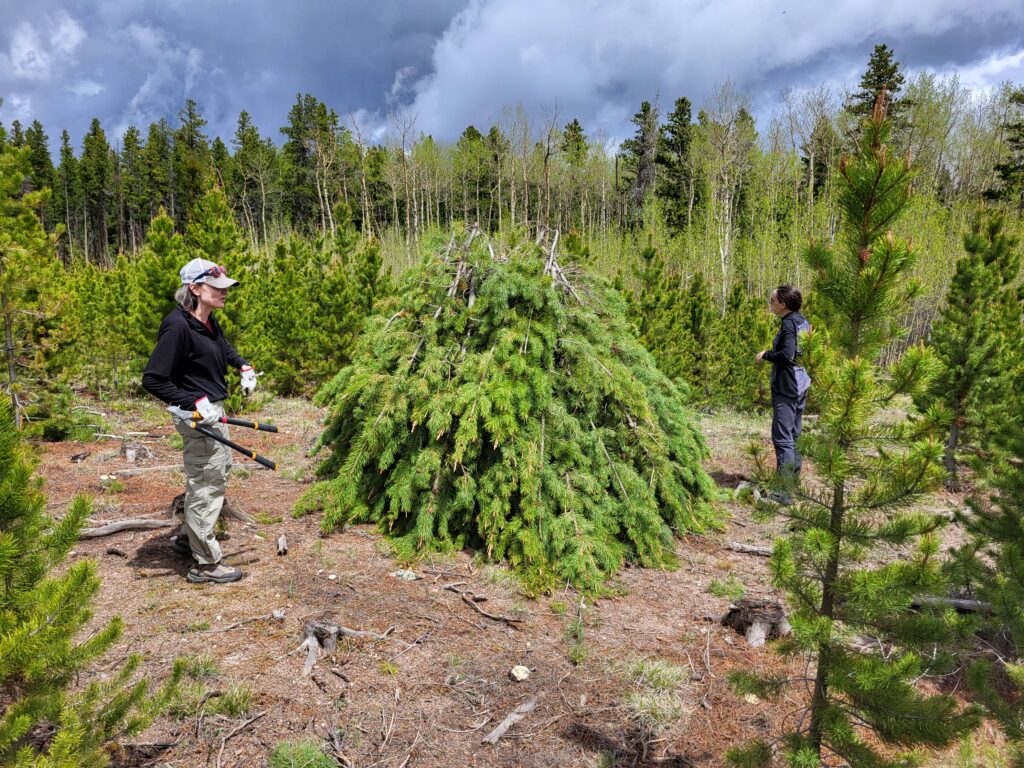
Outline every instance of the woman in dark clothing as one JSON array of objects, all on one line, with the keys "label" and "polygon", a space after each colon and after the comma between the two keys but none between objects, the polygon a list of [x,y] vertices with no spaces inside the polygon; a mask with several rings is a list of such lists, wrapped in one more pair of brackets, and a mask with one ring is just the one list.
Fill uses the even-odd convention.
[{"label": "woman in dark clothing", "polygon": [[184,464],[186,479],[184,539],[175,540],[176,550],[191,554],[197,564],[187,572],[187,580],[194,583],[225,583],[240,580],[242,572],[223,563],[221,550],[215,536],[215,526],[222,508],[231,464],[230,450],[221,443],[199,433],[190,425],[193,420],[224,437],[228,437],[228,426],[219,422],[224,413],[222,402],[227,395],[226,368],[229,364],[242,370],[242,392],[249,395],[255,387],[256,374],[225,338],[213,314],[214,309],[223,308],[229,287],[237,284],[222,267],[202,259],[193,259],[180,270],[181,286],[174,296],[179,305],[163,319],[156,346],[142,377],[143,388],[169,405],[175,428],[184,439]]},{"label": "woman in dark clothing", "polygon": [[[770,350],[758,352],[756,362],[766,361],[772,363],[771,382],[772,410],[772,441],[775,449],[777,474],[784,488],[793,486],[798,479],[803,459],[796,449],[796,442],[801,433],[802,421],[810,380],[804,368],[797,364],[802,354],[800,347],[800,334],[811,331],[811,325],[801,313],[802,299],[800,291],[789,285],[782,285],[772,292],[769,301],[771,311],[780,318],[780,327]],[[790,494],[784,490],[772,496],[781,503],[791,503]]]}]

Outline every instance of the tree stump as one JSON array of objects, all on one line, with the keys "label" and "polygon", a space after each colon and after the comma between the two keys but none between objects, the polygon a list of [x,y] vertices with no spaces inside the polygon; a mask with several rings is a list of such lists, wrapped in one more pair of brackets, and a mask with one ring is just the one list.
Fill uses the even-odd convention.
[{"label": "tree stump", "polygon": [[762,647],[768,639],[776,639],[791,633],[791,628],[781,604],[769,600],[753,599],[742,599],[731,605],[729,611],[721,618],[721,624],[732,628],[739,633],[744,635],[748,644],[752,647]]},{"label": "tree stump", "polygon": [[144,460],[151,460],[157,458],[151,449],[143,444],[124,442],[119,450],[119,454],[129,462],[134,463]]},{"label": "tree stump", "polygon": [[[252,523],[256,521],[253,518],[237,507],[231,500],[226,497],[223,505],[222,512],[223,516],[229,517],[247,523]],[[184,501],[185,493],[179,493],[170,503],[168,509],[167,516],[171,518],[184,516]]]}]

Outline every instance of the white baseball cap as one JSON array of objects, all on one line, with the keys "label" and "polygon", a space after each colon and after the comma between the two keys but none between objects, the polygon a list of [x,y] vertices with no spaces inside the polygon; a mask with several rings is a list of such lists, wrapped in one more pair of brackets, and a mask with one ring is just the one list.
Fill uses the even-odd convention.
[{"label": "white baseball cap", "polygon": [[183,285],[204,283],[219,289],[224,289],[239,284],[237,280],[229,278],[225,268],[207,260],[196,258],[187,263],[179,272],[180,278]]}]

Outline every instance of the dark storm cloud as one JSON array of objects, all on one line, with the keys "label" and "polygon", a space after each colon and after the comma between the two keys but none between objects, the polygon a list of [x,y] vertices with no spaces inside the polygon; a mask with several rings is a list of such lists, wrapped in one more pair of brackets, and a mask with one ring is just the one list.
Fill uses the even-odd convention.
[{"label": "dark storm cloud", "polygon": [[[279,131],[298,92],[310,92],[344,115],[360,109],[382,110],[400,71],[406,84],[413,82],[427,72],[433,45],[465,0],[364,0],[342,3],[249,1],[140,3],[127,1],[62,3],[50,0],[30,4],[0,0],[0,17],[6,21],[0,34],[0,119],[39,117],[54,140],[63,126],[69,128],[77,146],[92,117],[100,117],[108,132],[119,133],[131,122],[142,127],[164,116],[172,121],[186,98],[195,98],[209,123],[208,132],[229,139],[240,109],[247,109],[263,132],[280,141]],[[404,92],[401,81],[391,98],[400,98]],[[64,27],[62,38],[52,31]]]},{"label": "dark storm cloud", "polygon": [[364,127],[380,130],[389,111],[405,109],[419,129],[444,139],[454,139],[470,122],[485,130],[510,105],[521,103],[536,124],[557,111],[560,124],[577,116],[590,134],[622,138],[640,101],[658,96],[663,109],[684,94],[699,108],[725,80],[748,92],[759,117],[770,115],[780,102],[780,91],[826,85],[837,94],[855,85],[874,43],[887,42],[910,73],[929,69],[945,76],[959,71],[965,84],[978,89],[1006,79],[1024,82],[1024,5],[1017,0],[930,0],[834,0],[824,7],[816,0],[630,0],[355,0],[348,2],[237,0],[92,1],[0,0],[0,120],[40,118],[55,144],[61,128],[69,128],[77,148],[93,115],[115,136],[131,123],[142,126],[162,117],[173,122],[186,97],[197,99],[210,131],[229,141],[239,111],[246,108],[262,131],[276,140],[297,92],[312,92],[344,116],[356,111]]},{"label": "dark storm cloud", "polygon": [[480,0],[461,11],[435,48],[432,72],[418,83],[415,110],[422,129],[446,136],[456,132],[468,122],[495,118],[503,105],[520,101],[531,115],[557,103],[562,116],[579,118],[587,128],[620,138],[630,130],[628,119],[642,100],[659,96],[663,109],[683,94],[700,107],[725,80],[748,92],[760,117],[770,116],[783,89],[827,85],[837,94],[856,84],[875,43],[888,42],[909,71],[932,70],[946,76],[961,68],[968,71],[965,81],[977,88],[999,79],[1024,79],[1019,55],[1024,28],[1024,5],[1017,0],[992,0],[983,4],[964,0],[835,0],[824,7],[816,0],[793,0],[789,2],[642,0],[618,4],[593,0],[552,4],[544,0]]}]

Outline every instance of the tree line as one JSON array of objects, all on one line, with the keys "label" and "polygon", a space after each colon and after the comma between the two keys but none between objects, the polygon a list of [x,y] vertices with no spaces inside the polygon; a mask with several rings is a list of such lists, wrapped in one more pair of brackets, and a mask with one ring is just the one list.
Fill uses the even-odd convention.
[{"label": "tree line", "polygon": [[943,80],[924,72],[907,81],[890,48],[876,45],[858,89],[843,98],[824,89],[785,93],[781,114],[758,130],[747,95],[726,82],[695,115],[691,100],[680,96],[669,106],[646,100],[632,118],[635,134],[613,149],[604,137],[589,135],[578,119],[561,120],[555,111],[536,121],[520,106],[509,107],[485,130],[468,125],[456,142],[443,142],[417,131],[415,116],[407,111],[391,115],[386,140],[374,144],[357,115],[341,115],[312,94],[298,94],[278,134],[264,134],[243,110],[231,138],[210,137],[199,105],[189,98],[175,118],[129,128],[113,142],[97,118],[77,147],[66,130],[61,132],[54,164],[49,137],[39,121],[0,128],[0,142],[30,148],[32,188],[54,190],[42,216],[49,232],[62,225],[61,258],[109,265],[117,254],[138,252],[149,223],[162,207],[183,232],[205,188],[218,183],[254,249],[269,248],[284,232],[335,234],[334,206],[344,201],[359,232],[380,239],[393,229],[406,241],[420,237],[430,226],[450,227],[455,221],[478,222],[488,233],[515,226],[554,227],[587,235],[661,225],[669,234],[685,234],[690,253],[702,252],[701,272],[715,272],[720,309],[735,277],[751,267],[745,250],[768,251],[792,269],[801,244],[836,227],[834,191],[839,157],[854,146],[859,120],[869,113],[876,92],[887,89],[894,122],[893,150],[912,157],[920,172],[914,190],[943,208],[995,198],[1020,213],[1024,207],[1024,90],[1005,84],[991,93],[973,93],[954,78]]}]

